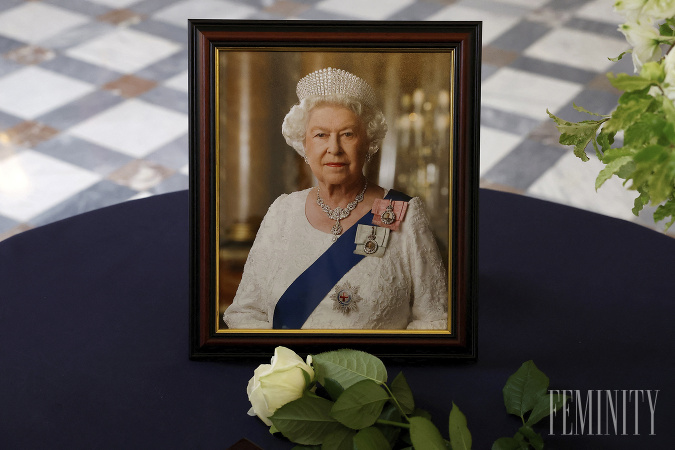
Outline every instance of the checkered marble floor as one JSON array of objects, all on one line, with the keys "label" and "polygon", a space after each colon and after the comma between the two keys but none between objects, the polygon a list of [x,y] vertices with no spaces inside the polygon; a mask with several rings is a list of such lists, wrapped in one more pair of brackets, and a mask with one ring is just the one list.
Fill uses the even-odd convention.
[{"label": "checkered marble floor", "polygon": [[274,19],[476,20],[484,21],[481,150],[481,185],[543,198],[654,226],[648,215],[635,219],[630,212],[633,197],[618,182],[604,186],[597,194],[593,188],[599,162],[582,163],[557,143],[558,134],[546,114],[546,109],[571,120],[581,118],[571,107],[572,101],[598,113],[611,112],[619,96],[607,82],[604,72],[632,71],[629,59],[615,63],[607,60],[627,48],[623,37],[616,31],[620,18],[612,12],[612,0],[203,0],[0,0],[0,238],[83,212],[132,199],[188,188],[187,18]]}]

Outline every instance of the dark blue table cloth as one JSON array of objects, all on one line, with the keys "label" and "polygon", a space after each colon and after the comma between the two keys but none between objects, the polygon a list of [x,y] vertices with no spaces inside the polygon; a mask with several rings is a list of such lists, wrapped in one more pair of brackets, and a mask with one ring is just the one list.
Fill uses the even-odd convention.
[{"label": "dark blue table cloth", "polygon": [[[269,434],[260,420],[246,415],[249,405],[244,389],[256,366],[263,361],[197,362],[188,360],[188,195],[185,191],[119,204],[32,230],[0,242],[0,448],[226,448],[245,436],[265,449],[292,448],[289,443]],[[520,420],[505,413],[501,391],[506,378],[530,358],[551,378],[551,389],[588,390],[643,390],[645,395],[639,403],[638,436],[634,435],[634,401],[627,406],[627,434],[596,435],[595,421],[592,434],[560,435],[558,416],[556,433],[550,437],[547,421],[539,428],[549,449],[672,449],[675,444],[675,240],[637,225],[572,208],[510,194],[484,190],[480,192],[479,361],[469,364],[387,364],[391,377],[403,369],[419,405],[429,411],[444,434],[452,400],[465,412],[476,449],[488,449],[497,437],[514,435]],[[646,393],[659,390],[654,412],[654,435],[650,435],[650,416]]]}]

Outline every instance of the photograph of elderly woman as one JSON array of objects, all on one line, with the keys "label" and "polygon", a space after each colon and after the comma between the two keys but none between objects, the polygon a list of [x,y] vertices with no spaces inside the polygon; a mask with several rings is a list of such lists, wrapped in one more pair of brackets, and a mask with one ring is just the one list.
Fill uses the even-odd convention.
[{"label": "photograph of elderly woman", "polygon": [[252,51],[218,50],[217,55],[217,92],[219,192],[218,228],[220,241],[218,275],[220,329],[387,330],[448,330],[448,311],[452,311],[448,288],[450,227],[453,60],[452,51],[438,52],[307,51],[265,49]]}]

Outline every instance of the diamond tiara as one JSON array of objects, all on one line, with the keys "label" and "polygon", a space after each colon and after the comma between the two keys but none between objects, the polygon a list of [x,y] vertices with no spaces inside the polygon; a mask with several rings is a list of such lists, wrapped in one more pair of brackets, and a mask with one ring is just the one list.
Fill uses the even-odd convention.
[{"label": "diamond tiara", "polygon": [[300,101],[311,96],[322,96],[334,94],[344,94],[348,96],[353,97],[366,104],[372,107],[376,107],[376,99],[374,91],[366,81],[344,70],[330,67],[318,70],[307,75],[298,82],[296,91]]}]

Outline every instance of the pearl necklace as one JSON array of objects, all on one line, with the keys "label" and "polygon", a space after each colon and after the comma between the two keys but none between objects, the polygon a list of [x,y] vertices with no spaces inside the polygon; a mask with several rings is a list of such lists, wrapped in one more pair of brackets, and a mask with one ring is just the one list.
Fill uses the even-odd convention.
[{"label": "pearl necklace", "polygon": [[336,241],[338,237],[343,231],[340,220],[347,218],[350,214],[363,199],[369,182],[366,180],[363,189],[352,202],[348,203],[345,208],[337,207],[331,210],[320,197],[320,188],[317,186],[317,203],[328,216],[331,220],[335,220],[336,222],[331,229],[331,233],[333,234],[333,241]]}]

